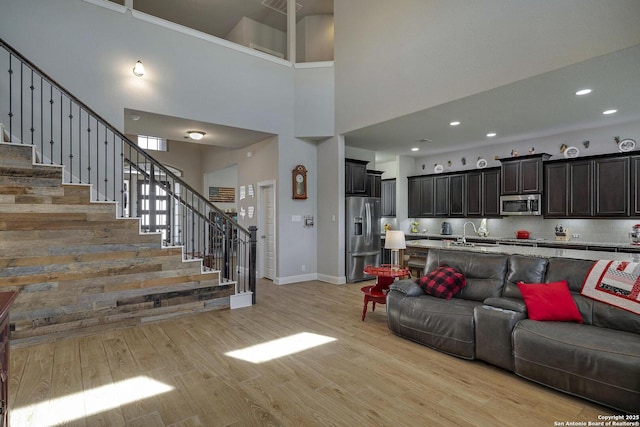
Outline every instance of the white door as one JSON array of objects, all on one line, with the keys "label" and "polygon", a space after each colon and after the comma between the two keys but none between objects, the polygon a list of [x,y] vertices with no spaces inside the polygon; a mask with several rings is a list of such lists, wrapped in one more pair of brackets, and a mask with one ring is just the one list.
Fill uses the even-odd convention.
[{"label": "white door", "polygon": [[275,191],[273,183],[263,185],[259,182],[260,194],[260,218],[258,232],[259,248],[258,259],[259,271],[258,276],[273,280],[275,277],[276,251],[275,230]]}]

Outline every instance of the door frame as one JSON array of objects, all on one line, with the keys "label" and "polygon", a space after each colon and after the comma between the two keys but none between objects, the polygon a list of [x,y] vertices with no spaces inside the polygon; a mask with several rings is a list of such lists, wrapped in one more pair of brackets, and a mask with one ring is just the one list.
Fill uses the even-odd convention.
[{"label": "door frame", "polygon": [[[258,191],[257,192],[257,205],[259,214],[257,224],[258,229],[257,232],[257,249],[256,272],[257,278],[264,278],[265,266],[264,253],[265,255],[265,239],[260,238],[262,230],[265,228],[265,219],[266,211],[263,207],[264,200],[263,191],[266,188],[272,187],[273,191],[272,201],[273,205],[274,223],[274,276],[277,276],[277,225],[276,180],[268,180],[266,181],[257,182]],[[273,277],[274,282],[276,277]]]}]

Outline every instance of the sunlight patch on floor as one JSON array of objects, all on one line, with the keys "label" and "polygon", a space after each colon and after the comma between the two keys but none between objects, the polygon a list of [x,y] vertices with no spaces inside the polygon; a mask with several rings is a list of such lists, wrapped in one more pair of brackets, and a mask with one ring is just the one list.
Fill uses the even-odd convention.
[{"label": "sunlight patch on floor", "polygon": [[171,391],[173,387],[145,376],[136,377],[61,397],[22,407],[17,407],[10,413],[11,419],[11,425],[20,426],[54,426],[93,415],[133,402]]},{"label": "sunlight patch on floor", "polygon": [[296,334],[238,350],[225,353],[225,355],[257,364],[300,352],[315,347],[331,342],[336,341],[336,338],[305,332]]}]

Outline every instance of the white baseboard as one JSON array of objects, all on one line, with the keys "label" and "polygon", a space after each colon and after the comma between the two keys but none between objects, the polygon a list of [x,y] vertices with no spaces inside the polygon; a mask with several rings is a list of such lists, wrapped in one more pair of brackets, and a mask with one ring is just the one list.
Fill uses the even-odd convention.
[{"label": "white baseboard", "polygon": [[230,296],[230,308],[233,309],[248,307],[252,305],[253,292],[244,292]]},{"label": "white baseboard", "polygon": [[317,280],[329,283],[338,285],[342,285],[346,284],[346,276],[331,276],[322,274],[318,274]]},{"label": "white baseboard", "polygon": [[318,280],[317,273],[302,275],[283,277],[275,278],[272,282],[277,285],[282,285],[309,281]]}]

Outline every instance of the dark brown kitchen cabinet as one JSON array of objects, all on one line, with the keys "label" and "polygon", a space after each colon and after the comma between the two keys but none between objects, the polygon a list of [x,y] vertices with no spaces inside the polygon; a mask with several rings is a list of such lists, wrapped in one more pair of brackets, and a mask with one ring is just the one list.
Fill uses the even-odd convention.
[{"label": "dark brown kitchen cabinet", "polygon": [[381,216],[386,217],[396,217],[396,179],[394,178],[392,179],[386,179],[381,181]]},{"label": "dark brown kitchen cabinet", "polygon": [[449,210],[448,215],[451,217],[464,217],[466,214],[466,194],[465,189],[466,180],[464,174],[457,175],[453,175],[449,176]]},{"label": "dark brown kitchen cabinet", "polygon": [[493,168],[483,171],[483,217],[500,217],[500,196],[501,176],[501,172],[500,168]]},{"label": "dark brown kitchen cabinet", "polygon": [[500,175],[500,168],[486,169],[488,170],[470,172],[465,174],[466,180],[466,216],[471,217],[499,217]]},{"label": "dark brown kitchen cabinet", "polygon": [[408,216],[412,218],[423,217],[430,217],[434,216],[434,176],[421,176],[417,177],[408,177]]},{"label": "dark brown kitchen cabinet", "polygon": [[630,211],[631,215],[636,216],[640,216],[640,156],[633,156],[630,158],[631,180],[631,204]]},{"label": "dark brown kitchen cabinet", "polygon": [[366,166],[369,162],[353,159],[345,159],[345,191],[346,195],[365,195],[367,191],[367,171]]},{"label": "dark brown kitchen cabinet", "polygon": [[629,157],[616,157],[595,159],[593,171],[594,177],[594,215],[598,217],[615,217],[628,216],[629,210]]},{"label": "dark brown kitchen cabinet", "polygon": [[450,203],[449,182],[450,184],[449,176],[438,176],[434,178],[434,192],[435,202],[434,215],[437,217],[445,217],[449,216],[450,208]]},{"label": "dark brown kitchen cabinet", "polygon": [[531,194],[542,193],[543,185],[543,161],[548,159],[551,155],[544,153],[525,156],[501,159],[501,177],[502,181],[501,194],[506,195]]},{"label": "dark brown kitchen cabinet", "polygon": [[381,175],[384,173],[381,171],[367,170],[366,175],[366,179],[367,185],[366,195],[370,197],[376,197],[381,198]]},{"label": "dark brown kitchen cabinet", "polygon": [[561,162],[545,164],[544,168],[545,178],[545,217],[567,218],[568,217],[584,218],[593,216],[593,179],[592,175],[593,165],[593,160],[578,160],[580,161]]}]

